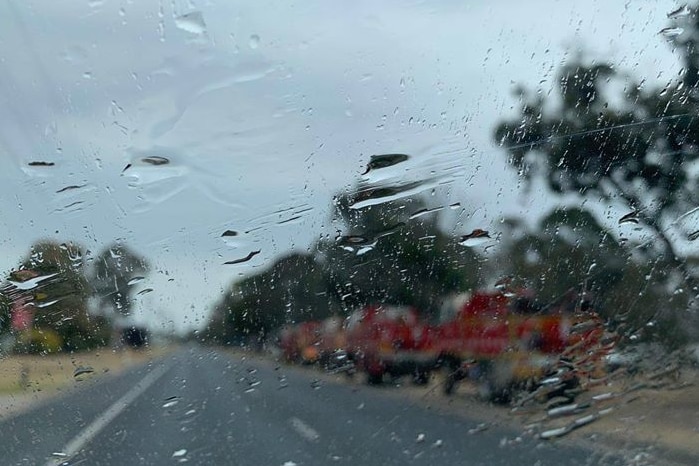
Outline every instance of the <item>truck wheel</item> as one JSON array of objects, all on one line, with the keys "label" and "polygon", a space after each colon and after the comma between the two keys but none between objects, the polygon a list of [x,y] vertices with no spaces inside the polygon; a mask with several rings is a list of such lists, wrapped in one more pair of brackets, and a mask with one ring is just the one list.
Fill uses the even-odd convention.
[{"label": "truck wheel", "polygon": [[444,384],[444,393],[447,395],[451,395],[455,390],[457,383],[465,377],[461,365],[461,361],[452,357],[445,357],[442,361],[442,367],[445,367],[447,371]]},{"label": "truck wheel", "polygon": [[483,400],[498,404],[503,404],[507,403],[511,400],[512,392],[512,383],[510,379],[507,375],[508,372],[506,366],[499,365],[491,361],[481,361],[478,366],[478,396]]},{"label": "truck wheel", "polygon": [[486,378],[478,383],[478,395],[482,400],[498,404],[506,404],[510,402],[512,395],[512,391],[510,387],[497,386],[493,381]]},{"label": "truck wheel", "polygon": [[413,381],[415,385],[424,385],[428,384],[430,375],[428,371],[423,370],[419,370],[414,373],[413,377]]},{"label": "truck wheel", "polygon": [[344,370],[345,377],[350,380],[354,379],[354,376],[356,372],[356,368],[353,364],[352,366],[347,368],[347,370]]},{"label": "truck wheel", "polygon": [[455,373],[453,372],[449,372],[451,373],[448,373],[445,379],[444,386],[444,391],[445,395],[452,395],[456,387],[457,382],[457,378]]},{"label": "truck wheel", "polygon": [[371,372],[367,374],[367,383],[370,385],[378,385],[382,384],[383,380],[383,373],[371,373]]},{"label": "truck wheel", "polygon": [[362,364],[364,370],[367,374],[367,383],[370,385],[377,385],[382,383],[384,376],[387,371],[387,366],[384,362],[380,360],[378,356],[373,354],[368,354],[364,356]]}]

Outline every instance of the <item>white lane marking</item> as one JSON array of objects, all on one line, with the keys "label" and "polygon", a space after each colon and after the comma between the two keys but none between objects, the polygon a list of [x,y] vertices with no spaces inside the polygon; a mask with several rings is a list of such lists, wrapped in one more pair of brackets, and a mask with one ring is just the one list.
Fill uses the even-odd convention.
[{"label": "white lane marking", "polygon": [[293,417],[288,421],[290,421],[292,428],[300,435],[304,438],[309,441],[314,441],[318,440],[320,436],[317,431],[297,417]]},{"label": "white lane marking", "polygon": [[49,459],[44,466],[57,466],[66,463],[68,459],[72,457],[76,454],[102,430],[152,385],[165,374],[170,367],[170,364],[165,364],[153,370],[146,375],[125,394],[95,419],[72,439],[59,453],[53,455],[60,456]]}]

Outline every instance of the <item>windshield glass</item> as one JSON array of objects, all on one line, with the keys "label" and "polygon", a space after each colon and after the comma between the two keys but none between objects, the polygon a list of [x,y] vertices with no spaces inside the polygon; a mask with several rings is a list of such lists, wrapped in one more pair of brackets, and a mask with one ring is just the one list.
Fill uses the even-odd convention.
[{"label": "windshield glass", "polygon": [[0,4],[0,421],[2,464],[277,464],[697,464],[699,336],[699,5],[669,1],[513,2],[388,1],[384,2],[279,2],[80,0],[54,2],[8,0]]}]

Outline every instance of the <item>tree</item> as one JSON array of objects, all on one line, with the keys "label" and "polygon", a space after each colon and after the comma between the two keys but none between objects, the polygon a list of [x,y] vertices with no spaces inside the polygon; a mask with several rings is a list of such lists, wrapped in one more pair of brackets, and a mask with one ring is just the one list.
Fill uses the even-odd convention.
[{"label": "tree", "polygon": [[357,308],[372,303],[412,305],[427,315],[435,314],[443,297],[449,293],[465,290],[476,285],[479,262],[473,251],[458,244],[458,239],[441,232],[437,214],[427,212],[423,201],[417,197],[362,207],[360,201],[366,198],[368,190],[358,189],[355,193],[335,197],[333,219],[340,229],[335,238],[320,240],[310,248],[310,253],[292,253],[278,260],[267,270],[232,284],[215,306],[207,330],[209,340],[223,343],[244,343],[251,337],[263,339],[282,324],[321,319],[334,315],[346,315]]},{"label": "tree", "polygon": [[90,279],[98,300],[99,308],[102,314],[123,317],[128,317],[131,313],[131,305],[135,289],[134,285],[142,281],[149,268],[147,261],[142,257],[123,244],[115,243],[106,248],[95,258]]},{"label": "tree", "polygon": [[369,188],[347,195],[336,197],[334,204],[334,219],[343,228],[334,241],[322,243],[319,248],[324,252],[331,289],[337,299],[351,308],[365,305],[373,302],[412,305],[428,316],[436,314],[445,295],[473,288],[479,281],[480,259],[470,249],[460,245],[458,238],[445,233],[440,229],[438,212],[428,212],[425,202],[419,196],[360,208],[355,207],[366,195]]},{"label": "tree", "polygon": [[523,286],[533,290],[542,306],[552,305],[571,296],[579,296],[583,293],[592,300],[593,306],[627,341],[651,340],[660,341],[668,346],[676,347],[685,341],[683,333],[678,330],[678,312],[687,298],[678,293],[669,293],[664,285],[669,269],[660,257],[653,261],[639,260],[617,242],[589,212],[578,208],[560,208],[548,215],[537,225],[530,229],[513,219],[508,222],[513,227],[507,236],[513,239],[506,242],[493,262],[492,274],[509,276],[513,287]]},{"label": "tree", "polygon": [[[652,236],[645,246],[646,260],[665,263],[679,274],[667,274],[665,284],[677,284],[678,279],[696,295],[699,291],[699,282],[686,257],[696,254],[696,247],[686,248],[699,236],[695,222],[686,222],[697,210],[699,191],[691,167],[699,158],[699,52],[696,41],[699,36],[699,17],[695,6],[690,15],[672,20],[673,31],[684,31],[669,39],[685,66],[682,76],[661,88],[634,82],[611,64],[578,60],[561,67],[555,95],[549,98],[522,89],[518,89],[521,105],[518,117],[500,123],[495,130],[495,139],[506,149],[510,162],[528,183],[541,175],[552,191],[559,194],[574,194],[623,209],[618,223],[636,223]],[[627,80],[624,94],[611,96],[609,83]]]},{"label": "tree", "polygon": [[[22,291],[16,296],[33,309],[33,327],[38,330],[45,329],[56,332],[64,350],[81,350],[106,345],[109,340],[109,324],[104,318],[89,315],[87,304],[89,290],[85,276],[84,251],[82,247],[73,243],[59,243],[45,239],[34,244],[28,257],[23,260],[18,270],[11,272],[8,279],[17,284]],[[32,286],[22,290],[21,284],[39,277],[46,277]]]},{"label": "tree", "polygon": [[576,193],[588,198],[600,198],[607,203],[621,203],[627,212],[634,212],[627,221],[642,224],[657,240],[657,251],[684,272],[685,279],[695,282],[678,249],[679,244],[671,238],[676,232],[689,239],[693,238],[694,230],[683,229],[682,216],[697,206],[699,197],[695,181],[688,176],[688,169],[699,157],[699,121],[696,117],[699,104],[694,96],[695,89],[687,87],[682,79],[670,84],[664,89],[643,89],[640,84],[628,83],[626,94],[618,97],[623,103],[614,108],[605,97],[605,84],[620,77],[612,65],[575,62],[562,67],[558,82],[558,105],[520,89],[521,107],[519,117],[500,123],[495,132],[495,138],[508,151],[510,163],[519,170],[525,180],[530,181],[541,174],[546,180],[550,189],[559,194]]},{"label": "tree", "polygon": [[513,285],[526,287],[536,291],[536,298],[545,304],[561,298],[571,291],[587,291],[599,300],[620,280],[629,259],[629,255],[589,212],[578,208],[566,209],[560,208],[549,214],[530,230],[521,225],[511,221],[513,231],[505,236],[513,238],[505,244],[493,262],[494,273],[512,277]]},{"label": "tree", "polygon": [[312,254],[292,253],[278,260],[267,270],[232,284],[215,306],[209,325],[210,337],[222,343],[246,342],[250,337],[264,339],[270,332],[284,324],[325,318],[337,312],[339,308],[327,297],[325,271]]}]

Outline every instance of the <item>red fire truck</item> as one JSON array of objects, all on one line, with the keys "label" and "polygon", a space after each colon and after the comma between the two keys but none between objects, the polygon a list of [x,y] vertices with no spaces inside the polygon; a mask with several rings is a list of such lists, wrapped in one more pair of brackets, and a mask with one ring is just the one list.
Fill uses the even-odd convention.
[{"label": "red fire truck", "polygon": [[317,362],[319,355],[318,343],[320,338],[321,323],[316,321],[309,321],[295,324],[291,324],[283,326],[279,333],[279,344],[283,357],[286,361],[294,363],[311,364]]},{"label": "red fire truck", "polygon": [[280,334],[280,346],[286,359],[293,362],[310,363],[320,362],[328,369],[344,367],[348,360],[353,362],[355,368],[366,373],[368,382],[374,384],[380,383],[386,374],[393,377],[412,375],[416,383],[426,383],[431,372],[439,367],[446,368],[445,393],[451,393],[459,381],[467,378],[477,381],[483,396],[493,399],[506,399],[516,388],[540,382],[546,374],[558,371],[559,386],[569,387],[591,372],[613,346],[614,341],[606,335],[603,323],[584,300],[577,298],[546,307],[538,307],[532,298],[523,293],[489,292],[479,291],[459,302],[454,311],[438,325],[428,325],[413,307],[385,305],[368,306],[351,314],[343,323],[335,316],[320,322],[306,322],[284,327]]},{"label": "red fire truck", "polygon": [[320,321],[309,321],[286,325],[279,330],[279,345],[284,359],[289,362],[308,364],[319,362],[327,367],[338,362],[332,359],[339,353],[346,351],[346,333],[343,327],[343,319],[337,316],[332,316]]},{"label": "red fire truck", "polygon": [[365,307],[349,316],[345,324],[348,356],[353,360],[357,368],[366,372],[368,382],[372,384],[380,383],[386,374],[394,377],[412,374],[416,383],[426,383],[430,372],[434,368],[435,354],[427,348],[429,328],[427,324],[420,319],[417,311],[410,307],[379,305]]},{"label": "red fire truck", "polygon": [[448,369],[445,385],[445,393],[451,393],[459,380],[466,378],[478,380],[480,392],[490,399],[507,398],[513,388],[540,380],[547,373],[561,367],[568,368],[562,378],[565,385],[571,385],[612,347],[604,338],[605,332],[602,320],[584,302],[561,304],[544,308],[537,306],[532,299],[525,296],[499,292],[477,292],[460,307],[453,318],[433,328],[428,345],[432,351],[437,353],[440,364]]}]

